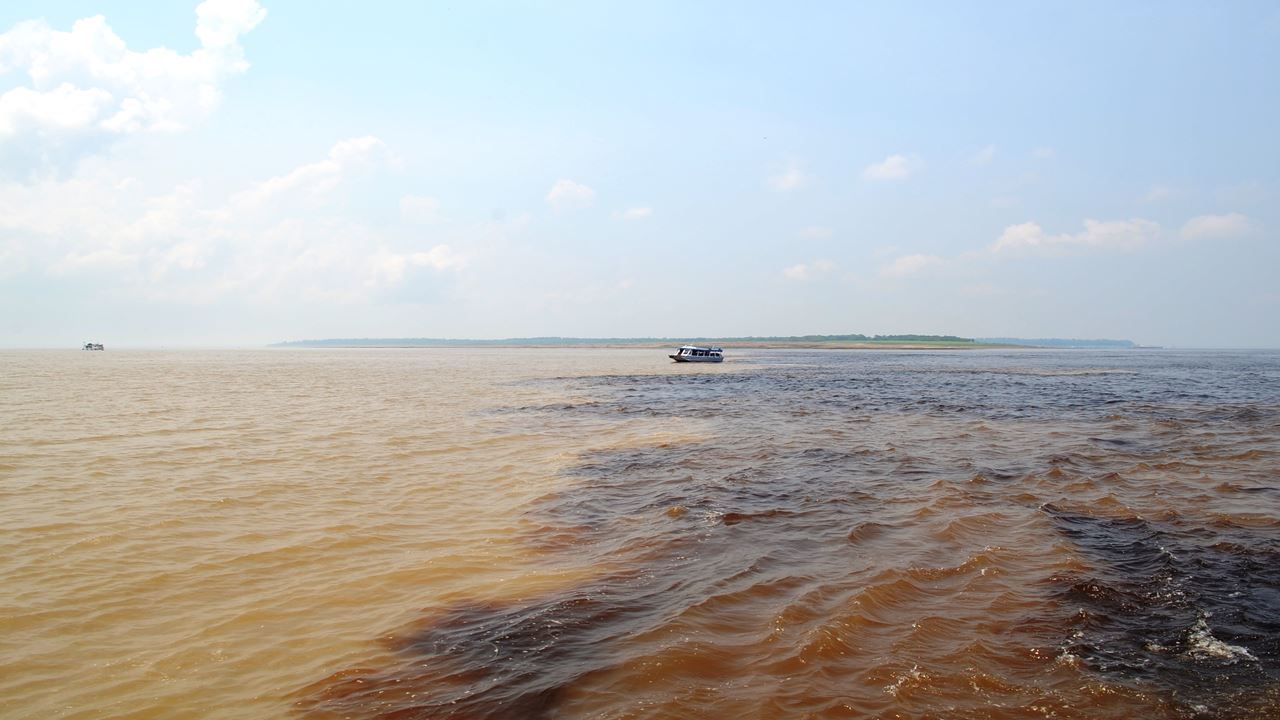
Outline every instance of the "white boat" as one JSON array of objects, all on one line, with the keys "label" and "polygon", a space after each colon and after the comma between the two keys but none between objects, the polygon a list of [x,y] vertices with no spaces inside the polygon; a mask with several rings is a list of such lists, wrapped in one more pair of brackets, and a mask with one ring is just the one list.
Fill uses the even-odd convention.
[{"label": "white boat", "polygon": [[723,361],[723,352],[721,348],[717,347],[702,347],[689,345],[685,345],[678,348],[675,353],[668,355],[674,362],[713,362],[717,363]]},{"label": "white boat", "polygon": [[83,350],[100,351],[104,350],[103,344],[99,343],[91,343],[87,343],[83,346]]}]

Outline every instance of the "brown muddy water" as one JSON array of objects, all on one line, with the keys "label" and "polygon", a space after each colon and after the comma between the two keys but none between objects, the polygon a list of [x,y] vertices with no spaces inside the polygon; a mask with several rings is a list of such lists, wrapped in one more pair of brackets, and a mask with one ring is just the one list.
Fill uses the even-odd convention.
[{"label": "brown muddy water", "polygon": [[659,350],[414,349],[410,350],[0,352],[0,718],[487,718],[1272,718],[1280,716],[1280,353],[1046,352],[735,351],[721,366],[672,365]]}]

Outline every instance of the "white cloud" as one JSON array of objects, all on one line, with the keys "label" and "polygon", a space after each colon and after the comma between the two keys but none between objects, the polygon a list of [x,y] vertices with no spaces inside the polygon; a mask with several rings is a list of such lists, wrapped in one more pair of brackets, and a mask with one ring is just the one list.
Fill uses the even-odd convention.
[{"label": "white cloud", "polygon": [[1041,160],[1046,160],[1056,158],[1056,152],[1054,148],[1046,146],[1041,146],[1034,149],[1031,154],[1033,158]]},{"label": "white cloud", "polygon": [[973,155],[972,160],[975,165],[984,166],[989,165],[994,159],[996,152],[996,145],[988,145]]},{"label": "white cloud", "polygon": [[1072,248],[1130,249],[1143,245],[1159,236],[1160,229],[1157,223],[1143,219],[1100,221],[1089,219],[1084,221],[1085,230],[1081,233],[1049,235],[1034,221],[1006,227],[997,241],[990,246],[990,250],[997,253],[1010,251],[1031,250],[1060,250]]},{"label": "white cloud", "polygon": [[238,40],[262,21],[267,12],[254,0],[207,0],[196,7],[196,33],[202,46],[185,56],[163,46],[143,51],[131,51],[101,15],[77,20],[69,31],[54,30],[44,20],[23,21],[0,36],[0,75],[16,72],[25,74],[30,85],[19,85],[0,95],[0,147],[5,149],[10,165],[16,157],[31,163],[49,160],[48,148],[60,149],[75,140],[80,153],[90,152],[96,143],[109,142],[111,138],[134,133],[179,131],[204,117],[218,105],[224,80],[249,68]]},{"label": "white cloud", "polygon": [[1163,185],[1153,185],[1143,197],[1144,202],[1152,203],[1161,202],[1170,199],[1175,193],[1173,189]]},{"label": "white cloud", "polygon": [[788,163],[787,168],[779,174],[770,177],[769,184],[774,190],[782,192],[787,192],[801,188],[808,182],[808,178],[800,169],[798,163],[793,161]]},{"label": "white cloud", "polygon": [[464,268],[467,263],[466,259],[456,253],[446,244],[439,244],[425,251],[402,253],[393,253],[380,250],[369,258],[369,272],[366,284],[372,286],[398,286],[404,279],[407,270],[414,267],[429,268],[437,271],[458,270]]},{"label": "white cloud", "polygon": [[906,156],[899,154],[889,156],[879,163],[873,163],[865,168],[862,175],[864,179],[877,181],[905,179],[919,170],[924,165],[917,155]]},{"label": "white cloud", "polygon": [[565,179],[560,179],[552,187],[544,199],[556,210],[588,208],[594,200],[595,192],[591,187]]},{"label": "white cloud", "polygon": [[334,189],[353,170],[376,163],[380,159],[389,159],[386,145],[374,135],[338,141],[330,150],[325,160],[299,166],[287,174],[274,177],[259,183],[251,190],[238,194],[235,199],[239,205],[252,208],[279,196],[295,192],[312,195],[322,195]]},{"label": "white cloud", "polygon": [[434,222],[437,218],[440,205],[439,200],[433,197],[425,196],[404,195],[400,201],[400,212],[403,219],[412,222],[425,223]]},{"label": "white cloud", "polygon": [[113,99],[110,93],[100,89],[80,89],[68,83],[63,83],[47,92],[40,92],[24,87],[18,87],[0,96],[0,138],[11,137],[28,128],[42,128],[48,130],[74,130],[88,125],[104,114],[104,109],[111,104]]},{"label": "white cloud", "polygon": [[428,267],[438,270],[454,270],[464,268],[467,263],[466,259],[452,250],[448,244],[440,244],[425,252],[416,252],[409,255],[408,260],[413,266]]},{"label": "white cloud", "polygon": [[826,274],[835,269],[835,265],[831,260],[820,259],[808,264],[801,263],[788,267],[783,270],[783,275],[786,279],[796,281],[803,281],[813,279]]},{"label": "white cloud", "polygon": [[880,268],[879,273],[881,277],[898,279],[917,274],[927,269],[941,265],[944,261],[937,256],[922,254],[914,254],[899,257],[890,263]]},{"label": "white cloud", "polygon": [[808,226],[799,231],[802,237],[813,239],[823,239],[830,238],[833,234],[830,228],[819,226]]},{"label": "white cloud", "polygon": [[1192,218],[1184,224],[1181,230],[1181,236],[1185,239],[1193,240],[1216,239],[1229,239],[1245,236],[1254,230],[1254,223],[1242,213],[1229,213],[1220,215],[1203,215]]},{"label": "white cloud", "polygon": [[652,209],[649,207],[635,207],[628,209],[620,214],[621,219],[628,221],[632,221],[645,220],[652,216]]},{"label": "white cloud", "polygon": [[77,283],[109,285],[115,294],[155,302],[198,304],[222,302],[280,305],[315,302],[341,305],[371,301],[383,293],[438,285],[437,275],[454,275],[469,266],[480,230],[443,228],[437,235],[453,234],[447,240],[423,237],[418,224],[368,224],[350,217],[346,194],[354,169],[387,154],[380,140],[366,137],[336,143],[325,158],[230,195],[216,194],[195,182],[167,192],[148,193],[139,182],[112,173],[113,163],[90,161],[68,180],[46,177],[28,184],[0,182],[0,277],[17,273],[77,278]]},{"label": "white cloud", "polygon": [[241,36],[261,23],[267,13],[255,0],[207,0],[196,7],[197,21],[196,34],[204,47],[211,49],[222,49],[234,47]]}]

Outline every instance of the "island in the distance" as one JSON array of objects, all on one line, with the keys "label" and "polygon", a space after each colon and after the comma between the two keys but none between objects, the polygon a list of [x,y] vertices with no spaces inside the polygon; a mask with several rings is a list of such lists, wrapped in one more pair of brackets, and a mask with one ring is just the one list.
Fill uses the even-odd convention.
[{"label": "island in the distance", "polygon": [[494,339],[402,338],[345,338],[302,340],[274,343],[273,347],[329,348],[552,347],[663,347],[691,343],[703,345],[721,345],[745,348],[911,349],[970,349],[1012,347],[1121,349],[1139,347],[1130,340],[1089,340],[1050,338],[1032,339],[1010,338],[967,338],[949,335],[925,335],[919,334],[885,335],[844,334],[836,335],[705,337],[660,338],[656,337],[621,338],[541,337]]}]

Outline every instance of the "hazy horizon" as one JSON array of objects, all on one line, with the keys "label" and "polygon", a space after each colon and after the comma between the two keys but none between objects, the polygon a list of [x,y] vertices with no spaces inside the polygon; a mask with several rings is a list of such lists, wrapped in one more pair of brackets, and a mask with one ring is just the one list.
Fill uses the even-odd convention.
[{"label": "hazy horizon", "polygon": [[555,336],[584,338],[909,333],[982,337],[1114,338],[1173,348],[1280,348],[1280,135],[1280,8],[1273,3],[811,5],[789,9],[765,4],[385,4],[333,8],[292,0],[210,0],[186,3],[13,0],[0,13],[0,347],[258,347],[289,340],[355,337],[516,338]]},{"label": "hazy horizon", "polygon": [[[303,344],[338,341],[344,338],[299,338],[258,344],[242,343],[132,343],[104,344],[106,350],[253,350],[257,349],[286,350],[307,350],[326,349],[325,345],[309,347]],[[1131,348],[1117,347],[1059,347],[1027,345],[1024,349],[1054,351],[1112,351],[1116,352],[1156,350],[1179,351],[1221,351],[1280,352],[1280,346],[1248,345],[1227,346],[1157,345],[1134,341],[1135,346]],[[32,351],[81,350],[84,341],[67,345],[50,345],[0,346],[1,350],[20,351]],[[481,343],[475,347],[484,348],[483,343],[508,341],[517,342],[538,338],[528,337],[491,337],[487,338],[428,338],[446,342]],[[601,338],[546,336],[572,340],[592,341],[615,340],[623,341],[638,340],[663,340],[656,337],[627,337]],[[673,342],[679,341],[726,337],[706,334],[664,338]],[[328,349],[397,349],[390,346],[347,347],[334,345]],[[1042,338],[1069,340],[1130,340],[1126,338]],[[397,338],[358,338],[364,340],[391,340]],[[422,345],[423,348],[448,348],[448,346]],[[989,338],[974,338],[980,343]],[[458,345],[462,350],[470,346]],[[1041,338],[1017,338],[1027,340]],[[558,346],[546,345],[553,349]]]}]

